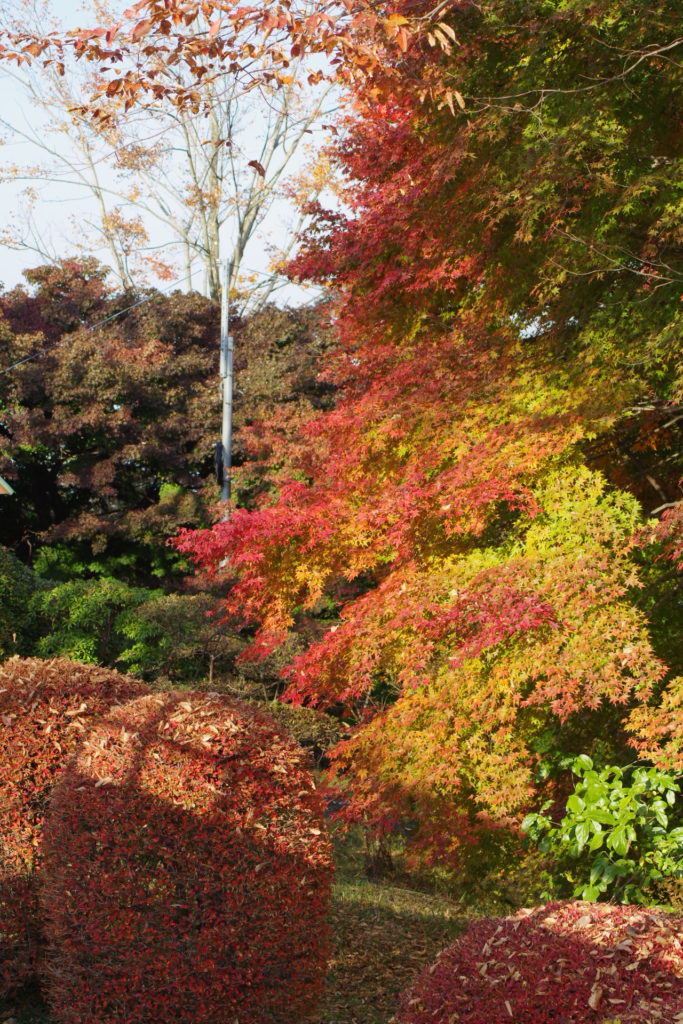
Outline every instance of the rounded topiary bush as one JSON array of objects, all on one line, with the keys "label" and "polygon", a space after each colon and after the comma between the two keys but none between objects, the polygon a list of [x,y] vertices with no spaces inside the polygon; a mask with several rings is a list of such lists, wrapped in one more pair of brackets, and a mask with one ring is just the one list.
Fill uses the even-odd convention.
[{"label": "rounded topiary bush", "polygon": [[302,750],[271,720],[238,701],[214,694],[156,694],[120,707],[91,730],[56,788],[45,830],[42,901],[49,944],[47,995],[57,1019],[65,1024],[213,1024],[240,1020],[238,1024],[274,1024],[303,1021],[314,1010],[321,989],[327,954],[326,912],[331,880],[330,846],[323,828],[320,802]]},{"label": "rounded topiary bush", "polygon": [[504,919],[485,919],[472,923],[465,934],[442,953],[434,965],[426,970],[403,998],[395,1024],[609,1024],[672,1024],[683,1017],[683,917],[655,910],[634,907],[576,902],[552,904]]},{"label": "rounded topiary bush", "polygon": [[145,692],[144,687],[137,680],[100,667],[75,663],[65,659],[49,660],[13,658],[0,665],[0,995],[24,984],[34,976],[42,944],[38,913],[36,875],[39,864],[39,845],[45,812],[55,780],[68,757],[75,749],[90,722],[119,702],[124,702]]}]

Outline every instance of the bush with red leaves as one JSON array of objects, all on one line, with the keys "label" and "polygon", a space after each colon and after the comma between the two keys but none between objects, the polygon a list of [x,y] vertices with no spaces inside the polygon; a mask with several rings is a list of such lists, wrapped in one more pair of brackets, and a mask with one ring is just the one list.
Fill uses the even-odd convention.
[{"label": "bush with red leaves", "polygon": [[331,880],[330,845],[323,828],[320,802],[302,750],[271,720],[241,702],[215,694],[162,694],[146,697],[118,709],[92,729],[57,785],[44,831],[45,866],[42,899],[46,931],[51,942],[46,996],[61,1024],[208,1024],[239,1020],[240,1024],[277,1024],[304,1020],[316,1007],[325,971],[328,938],[325,920]]},{"label": "bush with red leaves", "polygon": [[0,995],[24,984],[35,975],[42,944],[38,913],[36,874],[39,863],[39,844],[45,811],[56,777],[94,717],[107,713],[114,704],[127,701],[145,692],[143,685],[133,678],[97,666],[75,663],[65,659],[51,660],[13,658],[0,665]]},{"label": "bush with red leaves", "polygon": [[652,909],[576,902],[551,904],[504,919],[484,919],[471,924],[464,936],[447,948],[404,997],[395,1024],[609,1024],[672,1024],[683,1020],[683,917]]}]

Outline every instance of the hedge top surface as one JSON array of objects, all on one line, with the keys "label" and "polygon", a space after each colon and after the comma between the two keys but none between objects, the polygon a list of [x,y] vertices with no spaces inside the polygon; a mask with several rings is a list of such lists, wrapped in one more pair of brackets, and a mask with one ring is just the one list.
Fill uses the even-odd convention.
[{"label": "hedge top surface", "polygon": [[[168,802],[205,812],[212,808],[239,808],[248,821],[270,812],[272,827],[275,823],[274,808],[295,807],[309,816],[318,814],[321,805],[308,765],[308,756],[275,719],[241,700],[215,693],[168,692],[144,695],[119,706],[89,730],[67,774],[85,785],[92,780],[98,787],[133,786],[133,792],[144,791]],[[261,803],[248,802],[259,795]]]},{"label": "hedge top surface", "polygon": [[395,1024],[660,1024],[683,1023],[683,917],[657,910],[628,906],[571,902],[551,904],[504,919],[483,919],[476,922],[425,971],[403,998]]},{"label": "hedge top surface", "polygon": [[52,951],[48,967],[50,1005],[61,1024],[208,1024],[239,1019],[240,1024],[300,1023],[314,1012],[321,991],[328,950],[328,929],[325,921],[331,881],[331,848],[322,820],[322,805],[303,750],[273,721],[237,700],[217,695],[164,693],[140,698],[118,708],[91,728],[55,789],[44,833],[45,868],[42,901]]}]

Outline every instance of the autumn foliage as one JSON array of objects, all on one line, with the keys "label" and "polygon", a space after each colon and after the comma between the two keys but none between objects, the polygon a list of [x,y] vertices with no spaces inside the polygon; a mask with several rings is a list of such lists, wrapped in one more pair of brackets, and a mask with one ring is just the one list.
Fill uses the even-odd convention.
[{"label": "autumn foliage", "polygon": [[315,1007],[326,961],[327,929],[324,921],[331,877],[330,850],[321,819],[321,806],[302,751],[270,720],[236,701],[218,695],[163,695],[142,698],[118,709],[92,729],[57,787],[45,831],[45,881],[41,895],[51,947],[47,995],[61,1024],[104,1024],[125,1021],[199,1024],[238,1018],[246,1024],[305,1020]]},{"label": "autumn foliage", "polygon": [[683,948],[680,917],[659,911],[581,903],[556,903],[504,919],[486,919],[471,923],[465,935],[442,953],[434,965],[424,972],[403,998],[396,1024],[548,1024],[609,1024],[653,1024],[676,1021],[683,1005]]},{"label": "autumn foliage", "polygon": [[[236,578],[225,607],[255,631],[254,657],[277,646],[288,630],[316,621],[315,641],[289,668],[289,698],[339,710],[359,728],[335,755],[336,782],[346,793],[345,813],[387,832],[403,819],[415,820],[413,847],[450,862],[482,826],[515,820],[553,785],[553,759],[586,750],[615,763],[634,758],[634,749],[667,766],[680,754],[666,732],[681,699],[665,644],[648,615],[660,599],[657,560],[642,554],[640,536],[647,515],[679,495],[680,464],[669,454],[683,390],[680,359],[680,249],[673,210],[680,210],[676,150],[668,111],[681,97],[680,75],[657,52],[670,35],[670,4],[663,0],[637,15],[626,3],[557,4],[488,2],[452,4],[442,11],[457,41],[449,52],[413,37],[405,49],[387,44],[385,59],[399,83],[387,97],[384,79],[359,83],[335,155],[347,185],[345,213],[321,213],[292,270],[301,277],[330,282],[340,295],[337,317],[342,346],[325,373],[338,390],[337,408],[308,421],[284,458],[277,499],[206,530],[185,534],[179,544],[211,576]],[[633,440],[628,458],[619,447],[627,434]]]},{"label": "autumn foliage", "polygon": [[[672,0],[635,7],[624,0],[555,3],[542,0],[424,3],[316,5],[305,18],[299,5],[237,6],[230,0],[140,0],[120,24],[77,31],[65,40],[16,39],[2,56],[20,61],[60,55],[66,46],[102,67],[101,96],[90,113],[107,118],[107,99],[127,107],[148,93],[198,111],[191,78],[228,71],[246,83],[282,81],[288,63],[307,50],[330,53],[351,93],[332,156],[343,180],[343,210],[319,211],[291,273],[333,287],[341,343],[324,376],[340,400],[327,413],[306,417],[296,438],[263,427],[269,483],[250,490],[251,507],[206,530],[186,530],[178,548],[226,590],[226,621],[240,620],[254,636],[253,657],[273,652],[293,628],[312,641],[286,673],[292,701],[334,709],[357,728],[334,756],[335,783],[344,790],[344,813],[384,833],[413,820],[413,847],[451,863],[463,842],[477,842],[479,829],[518,824],[525,810],[556,793],[561,760],[582,750],[604,763],[626,763],[639,753],[662,766],[680,768],[680,645],[670,641],[680,623],[680,581],[665,556],[677,550],[676,529],[658,537],[659,553],[641,539],[648,520],[680,503],[681,363],[681,218],[679,110],[683,94]],[[177,89],[159,68],[160,55],[184,75]]]},{"label": "autumn foliage", "polygon": [[[153,295],[145,304],[120,314],[139,301],[139,296],[110,294],[105,285],[106,270],[92,261],[66,261],[55,268],[41,267],[27,274],[33,290],[18,288],[0,295],[0,357],[3,367],[28,359],[9,374],[0,376],[0,471],[16,483],[15,494],[0,525],[1,540],[27,560],[45,543],[65,546],[97,572],[97,562],[118,577],[122,572],[139,585],[154,582],[178,567],[163,543],[177,525],[202,522],[202,505],[197,493],[211,473],[217,402],[212,378],[217,364],[217,313],[215,305],[198,295]],[[48,345],[51,351],[35,358]]]},{"label": "autumn foliage", "polygon": [[[318,0],[313,4],[291,1],[244,5],[235,0],[139,0],[115,23],[110,15],[106,24],[71,31],[63,36],[55,32],[38,36],[31,32],[11,33],[0,43],[0,59],[21,64],[37,59],[49,60],[64,75],[66,54],[101,65],[96,89],[86,113],[106,122],[111,120],[122,107],[126,111],[145,98],[170,100],[176,106],[200,111],[203,99],[197,85],[209,67],[216,75],[229,75],[246,91],[261,84],[287,85],[292,83],[291,63],[303,55],[324,54],[330,62],[329,76],[346,82],[370,75],[387,90],[396,85],[395,67],[384,60],[387,43],[400,54],[407,51],[412,37],[424,48],[437,46],[448,53],[455,38],[451,25],[439,20],[443,5],[417,4],[384,4],[379,8],[369,0]],[[314,83],[324,76],[319,64],[309,75]]]},{"label": "autumn foliage", "polygon": [[0,992],[21,986],[34,975],[42,947],[36,886],[41,864],[40,843],[45,812],[57,777],[93,719],[109,711],[112,706],[139,696],[144,692],[143,685],[130,677],[92,665],[82,665],[63,659],[49,661],[13,658],[0,665],[0,883]]},{"label": "autumn foliage", "polygon": [[[107,270],[91,258],[26,271],[29,288],[0,289],[0,369],[21,362],[11,373],[0,374],[0,473],[12,484],[16,495],[4,498],[0,542],[33,564],[42,561],[41,574],[58,579],[78,573],[102,575],[137,586],[171,588],[182,570],[178,556],[165,542],[179,527],[210,522],[208,510],[215,500],[214,445],[220,434],[220,404],[217,383],[219,309],[200,294],[120,294],[106,288]],[[268,305],[257,314],[231,321],[236,338],[235,465],[245,464],[237,492],[268,489],[267,467],[253,464],[253,452],[262,457],[269,446],[263,430],[249,426],[256,419],[267,421],[280,446],[291,435],[295,419],[330,400],[330,388],[316,381],[317,365],[333,341],[316,308],[285,312]],[[245,437],[254,434],[247,451]]]}]

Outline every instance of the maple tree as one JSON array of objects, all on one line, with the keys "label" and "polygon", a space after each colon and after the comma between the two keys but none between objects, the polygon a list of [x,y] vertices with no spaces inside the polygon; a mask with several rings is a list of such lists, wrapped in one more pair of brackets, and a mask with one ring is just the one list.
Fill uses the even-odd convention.
[{"label": "maple tree", "polygon": [[655,603],[643,600],[645,581],[660,594],[666,568],[642,547],[643,514],[679,500],[680,434],[680,147],[668,113],[683,91],[670,24],[671,4],[663,0],[638,13],[625,3],[454,3],[443,13],[458,45],[384,47],[382,72],[361,78],[336,156],[348,183],[348,214],[322,212],[292,269],[301,276],[333,283],[342,295],[337,312],[342,349],[326,374],[342,394],[336,409],[308,421],[282,464],[276,500],[181,539],[180,548],[216,579],[234,575],[225,608],[254,628],[253,656],[270,651],[290,629],[331,602],[338,615],[289,669],[289,699],[336,708],[360,726],[335,754],[336,781],[345,791],[345,815],[389,831],[401,817],[418,821],[413,847],[447,861],[483,827],[510,822],[557,782],[537,775],[545,753],[593,753],[601,763],[618,763],[637,748],[666,769],[683,768],[672,716],[680,714],[680,689],[662,658]]},{"label": "maple tree", "polygon": [[[15,495],[0,528],[2,541],[27,560],[37,542],[71,545],[81,562],[129,565],[135,583],[146,583],[161,571],[172,572],[178,560],[164,550],[163,539],[175,522],[201,522],[202,512],[194,493],[210,475],[213,438],[211,411],[219,415],[213,375],[217,366],[217,308],[197,295],[160,297],[117,317],[139,297],[107,293],[102,269],[69,260],[58,268],[43,268],[28,275],[37,286],[33,295],[20,288],[2,295],[2,337],[0,341],[3,369],[35,355],[0,377],[3,469],[16,482]],[[92,331],[89,325],[113,319]]]},{"label": "maple tree", "polygon": [[[231,3],[142,0],[121,25],[79,31],[67,39],[15,39],[4,53],[9,60],[55,59],[65,45],[104,67],[102,90],[130,106],[150,94],[199,112],[199,91],[175,86],[154,65],[157,54],[197,75],[230,73],[248,83],[279,81],[299,49],[329,53],[353,94],[354,111],[343,131],[336,158],[348,181],[348,214],[322,212],[293,269],[302,277],[332,282],[342,295],[338,311],[341,351],[326,375],[343,394],[337,409],[307,423],[279,460],[275,500],[182,539],[180,547],[216,578],[235,576],[225,608],[255,630],[254,655],[270,651],[294,624],[332,605],[340,616],[291,666],[290,697],[340,708],[361,727],[336,753],[337,778],[348,792],[347,813],[385,830],[406,815],[419,821],[415,842],[433,857],[449,856],[483,824],[510,821],[554,780],[536,777],[549,746],[564,754],[587,750],[617,764],[630,743],[666,768],[681,771],[681,750],[672,722],[680,712],[680,687],[661,656],[668,653],[659,602],[668,571],[642,540],[643,514],[678,504],[680,490],[680,136],[669,111],[681,103],[680,46],[670,0],[658,0],[642,12],[620,0],[371,5],[358,3],[303,12],[297,5],[236,7]],[[157,28],[163,37],[161,52],[147,41]],[[94,117],[106,117],[105,104],[92,103]],[[680,612],[667,598],[670,621]]]}]

